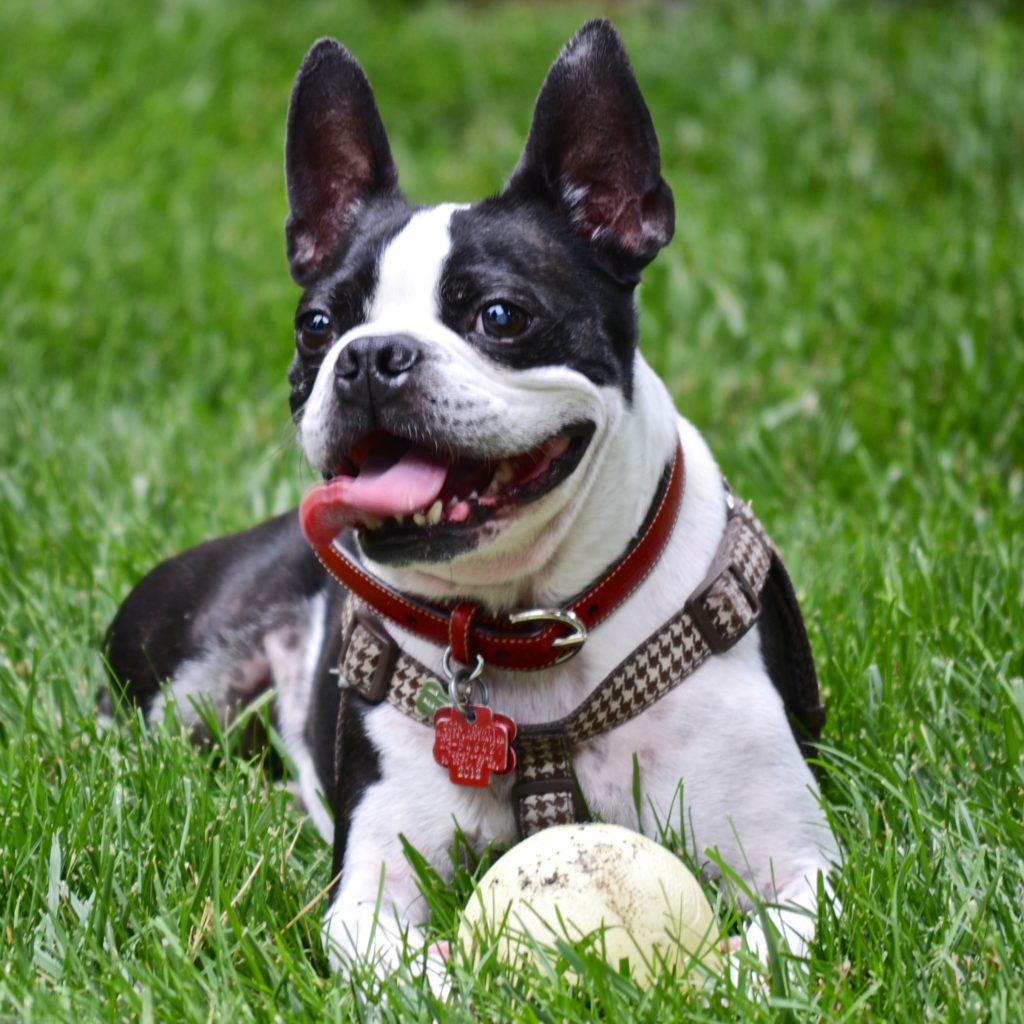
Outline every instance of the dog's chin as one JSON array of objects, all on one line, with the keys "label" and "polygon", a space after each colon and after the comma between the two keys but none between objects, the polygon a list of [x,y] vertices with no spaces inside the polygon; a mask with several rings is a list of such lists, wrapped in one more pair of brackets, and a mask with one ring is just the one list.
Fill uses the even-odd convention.
[{"label": "dog's chin", "polygon": [[409,514],[383,517],[371,516],[352,525],[360,548],[371,561],[394,567],[438,564],[494,542],[506,528],[531,511],[578,469],[595,433],[593,422],[568,426],[521,455],[493,460],[464,456],[453,459],[440,494],[428,507]]}]

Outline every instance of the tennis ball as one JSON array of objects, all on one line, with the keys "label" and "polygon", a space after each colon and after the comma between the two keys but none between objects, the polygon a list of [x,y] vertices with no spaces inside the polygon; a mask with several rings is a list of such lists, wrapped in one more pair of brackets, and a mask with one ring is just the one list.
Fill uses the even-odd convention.
[{"label": "tennis ball", "polygon": [[628,960],[632,976],[640,985],[664,970],[682,975],[698,962],[711,971],[719,969],[718,935],[713,912],[696,878],[675,855],[650,839],[618,825],[596,824],[553,826],[523,841],[501,857],[481,879],[465,910],[458,940],[475,960],[491,948],[500,960],[512,964],[535,957],[539,947],[552,947],[559,938],[575,944],[585,940],[615,968]]}]

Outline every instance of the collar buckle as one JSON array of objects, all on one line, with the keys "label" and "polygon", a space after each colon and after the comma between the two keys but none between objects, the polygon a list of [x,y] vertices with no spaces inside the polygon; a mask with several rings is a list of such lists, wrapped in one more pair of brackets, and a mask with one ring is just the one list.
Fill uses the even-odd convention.
[{"label": "collar buckle", "polygon": [[588,638],[588,631],[580,617],[570,609],[553,609],[535,608],[507,614],[508,621],[514,624],[537,622],[548,622],[570,627],[572,632],[566,636],[557,638],[551,642],[550,647],[564,651],[552,665],[562,664],[577,655]]}]

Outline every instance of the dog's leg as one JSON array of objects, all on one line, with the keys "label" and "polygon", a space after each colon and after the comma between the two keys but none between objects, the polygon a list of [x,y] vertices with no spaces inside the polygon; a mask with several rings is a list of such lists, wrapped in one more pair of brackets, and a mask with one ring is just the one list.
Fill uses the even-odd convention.
[{"label": "dog's leg", "polygon": [[[354,964],[371,964],[380,976],[388,974],[405,960],[413,973],[424,973],[436,991],[445,972],[446,948],[428,942],[426,928],[430,911],[405,852],[404,839],[444,878],[451,878],[451,848],[457,826],[475,848],[493,840],[503,845],[514,841],[514,821],[505,780],[500,780],[493,791],[451,785],[446,772],[432,761],[433,732],[388,706],[370,707],[357,701],[345,707],[343,749],[352,759],[343,759],[340,767],[347,789],[337,791],[334,871],[341,877],[324,917],[324,938],[333,967],[344,971]],[[359,768],[372,762],[373,772]]]},{"label": "dog's leg", "polygon": [[332,968],[347,973],[362,963],[368,965],[382,978],[394,973],[404,961],[412,975],[424,974],[436,994],[447,991],[446,948],[428,942],[426,927],[429,914],[426,902],[419,890],[396,835],[392,835],[382,846],[376,828],[352,829],[350,850],[338,889],[324,917],[324,938]]},{"label": "dog's leg", "polygon": [[107,631],[104,648],[112,684],[98,697],[101,711],[112,713],[117,696],[141,707],[149,721],[159,721],[173,703],[181,720],[201,734],[206,707],[222,723],[229,720],[234,710],[274,687],[281,712],[299,722],[305,722],[310,669],[310,647],[323,645],[322,610],[326,576],[301,536],[294,511],[245,532],[208,542],[164,562],[143,578],[125,600]]}]

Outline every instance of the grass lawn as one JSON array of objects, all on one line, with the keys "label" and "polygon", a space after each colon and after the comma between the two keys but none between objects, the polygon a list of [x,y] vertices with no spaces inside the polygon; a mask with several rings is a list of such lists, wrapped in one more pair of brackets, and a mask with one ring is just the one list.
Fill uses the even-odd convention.
[{"label": "grass lawn", "polygon": [[[536,5],[358,2],[211,4],[188,1],[6,0],[0,8],[0,877],[0,1020],[365,1020],[375,1003],[392,1020],[962,1020],[1024,1020],[1024,401],[1024,18],[1011,6],[855,2]],[[824,911],[808,967],[766,996],[721,988],[699,994],[666,977],[645,991],[587,959],[524,974],[460,968],[461,1003],[438,1008],[421,986],[346,980],[330,975],[318,928],[331,853],[262,771],[223,743],[202,753],[176,733],[98,732],[92,705],[103,675],[97,641],[122,595],[156,559],[294,504],[311,479],[291,441],[284,380],[296,297],[284,261],[283,125],[292,76],[314,37],[337,34],[359,55],[373,81],[409,195],[426,202],[493,192],[517,159],[536,90],[558,47],[588,15],[611,11],[626,39],[655,118],[678,211],[678,236],[648,273],[640,298],[646,352],[781,545],[800,588],[830,710],[820,765],[825,798],[848,859],[837,881],[842,917]],[[442,932],[467,880],[436,895]]]}]

